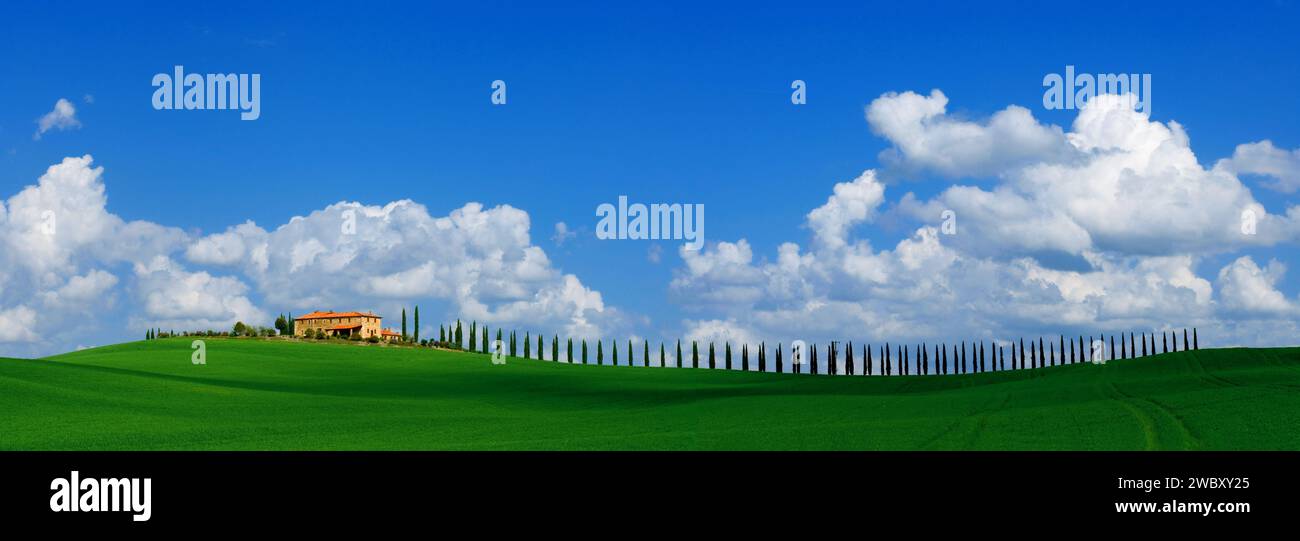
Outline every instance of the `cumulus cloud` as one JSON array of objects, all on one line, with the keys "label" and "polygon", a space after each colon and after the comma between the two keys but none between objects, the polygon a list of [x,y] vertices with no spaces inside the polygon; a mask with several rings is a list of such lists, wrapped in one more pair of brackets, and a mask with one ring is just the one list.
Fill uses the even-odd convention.
[{"label": "cumulus cloud", "polygon": [[76,117],[76,108],[70,101],[64,98],[60,98],[52,110],[44,115],[36,121],[38,127],[33,136],[33,140],[40,140],[44,134],[52,130],[62,131],[80,128],[81,124]]},{"label": "cumulus cloud", "polygon": [[1269,177],[1273,180],[1264,184],[1266,188],[1286,193],[1293,193],[1300,189],[1300,148],[1289,151],[1275,147],[1271,141],[1266,140],[1257,142],[1239,145],[1235,150],[1232,157],[1222,160],[1216,165],[1224,170],[1239,174],[1251,174]]},{"label": "cumulus cloud", "polygon": [[[892,177],[928,172],[950,177],[991,177],[991,187],[952,185],[926,201],[904,193],[891,211],[921,223],[914,233],[886,249],[875,249],[854,227],[874,222],[886,204],[886,187],[873,171],[834,186],[826,203],[807,214],[810,246],[782,243],[772,259],[757,257],[746,240],[715,242],[699,253],[685,254],[670,286],[676,297],[715,316],[683,320],[689,334],[716,335],[719,328],[734,328],[770,340],[902,340],[1001,339],[1038,333],[1089,333],[1163,328],[1168,325],[1210,327],[1217,343],[1288,343],[1296,326],[1294,305],[1275,288],[1284,268],[1275,262],[1261,270],[1248,258],[1237,259],[1213,281],[1197,274],[1196,267],[1210,255],[1296,242],[1300,210],[1270,214],[1228,166],[1201,167],[1180,124],[1156,122],[1135,110],[1132,96],[1100,96],[1090,101],[1067,131],[1037,123],[1025,109],[1013,106],[980,123],[948,117],[946,96],[936,90],[928,96],[890,93],[871,103],[866,112],[873,129],[893,144],[880,159]],[[1241,224],[1246,213],[1258,221],[1253,235],[1245,233]],[[1255,323],[1234,320],[1241,312],[1261,315]],[[940,229],[946,216],[954,219],[950,230]]]},{"label": "cumulus cloud", "polygon": [[1271,260],[1266,267],[1260,268],[1249,256],[1242,256],[1223,268],[1218,274],[1219,295],[1220,301],[1227,310],[1250,315],[1277,315],[1294,313],[1297,306],[1287,299],[1276,287],[1286,271],[1286,266],[1276,260]]},{"label": "cumulus cloud", "polygon": [[13,342],[30,342],[38,339],[35,331],[36,319],[36,312],[25,306],[18,306],[12,308],[0,310],[0,343]]},{"label": "cumulus cloud", "polygon": [[22,348],[0,349],[6,353],[43,354],[64,350],[84,333],[96,332],[107,342],[135,336],[144,329],[225,329],[237,321],[268,326],[276,311],[326,309],[370,309],[395,311],[421,299],[444,302],[446,315],[593,338],[629,327],[629,320],[574,275],[562,273],[530,239],[528,213],[506,205],[490,208],[471,202],[445,216],[431,216],[424,206],[405,199],[378,206],[343,201],[303,216],[296,216],[270,230],[248,221],[209,235],[193,236],[179,229],[141,221],[126,221],[108,211],[103,169],[88,156],[67,158],[49,168],[38,181],[0,204],[0,342],[29,344]]},{"label": "cumulus cloud", "polygon": [[1011,167],[1044,160],[1065,161],[1077,155],[1078,151],[1069,144],[1060,128],[1038,124],[1028,110],[1019,106],[1011,106],[996,113],[984,123],[953,118],[946,113],[948,99],[944,93],[936,89],[926,97],[914,92],[888,93],[872,101],[866,109],[866,117],[873,131],[890,141],[894,145],[879,156],[882,163],[895,170],[907,173],[929,171],[950,177],[961,177],[995,175]]}]

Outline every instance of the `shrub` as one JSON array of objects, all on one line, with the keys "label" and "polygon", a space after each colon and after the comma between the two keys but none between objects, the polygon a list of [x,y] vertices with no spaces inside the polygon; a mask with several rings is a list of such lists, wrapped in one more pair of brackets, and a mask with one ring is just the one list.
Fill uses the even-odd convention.
[{"label": "shrub", "polygon": [[380,339],[376,336],[371,336],[366,339],[366,341],[372,344],[376,344],[380,342]]}]

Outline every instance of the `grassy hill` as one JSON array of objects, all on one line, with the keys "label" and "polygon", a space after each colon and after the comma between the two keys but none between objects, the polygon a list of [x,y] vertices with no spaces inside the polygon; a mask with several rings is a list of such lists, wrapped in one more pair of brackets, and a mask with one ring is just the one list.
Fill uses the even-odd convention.
[{"label": "grassy hill", "polygon": [[506,365],[492,365],[486,356],[418,349],[243,339],[207,339],[207,365],[191,365],[188,338],[122,344],[36,360],[0,359],[0,449],[1051,449],[1300,449],[1300,348],[1200,350],[1110,363],[959,376],[863,377],[803,376],[666,368],[584,366],[512,359]]}]

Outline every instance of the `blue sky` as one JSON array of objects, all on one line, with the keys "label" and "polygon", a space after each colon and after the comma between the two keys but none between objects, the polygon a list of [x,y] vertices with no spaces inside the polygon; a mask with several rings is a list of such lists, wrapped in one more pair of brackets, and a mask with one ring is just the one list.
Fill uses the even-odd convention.
[{"label": "blue sky", "polygon": [[[1073,64],[1080,72],[1153,74],[1153,121],[1183,125],[1198,162],[1207,169],[1243,144],[1267,139],[1285,151],[1300,146],[1300,108],[1295,104],[1298,7],[1292,1],[1218,7],[1155,3],[1113,9],[1027,2],[978,7],[948,2],[853,6],[771,3],[741,9],[685,3],[634,8],[597,3],[553,6],[318,3],[311,6],[228,3],[157,8],[48,3],[0,7],[0,201],[15,195],[64,158],[92,154],[106,185],[107,213],[181,229],[192,241],[250,220],[267,231],[343,200],[378,206],[408,198],[442,217],[471,201],[520,208],[529,216],[531,244],[544,250],[554,271],[574,275],[625,317],[600,326],[601,333],[662,338],[690,333],[692,321],[729,321],[742,335],[769,337],[768,324],[694,306],[688,288],[669,285],[683,267],[675,242],[661,242],[662,261],[648,261],[649,241],[600,242],[593,235],[596,206],[626,194],[633,201],[704,203],[709,242],[747,240],[756,261],[774,260],[781,242],[809,243],[808,212],[826,202],[836,184],[883,165],[877,154],[893,146],[864,120],[864,108],[887,92],[943,90],[948,116],[979,122],[1012,104],[1026,107],[1038,122],[1068,129],[1077,112],[1043,110],[1041,78]],[[154,111],[150,78],[179,64],[198,72],[260,73],[262,118],[247,123],[224,111]],[[929,200],[955,184],[993,188],[993,177],[954,178],[923,172],[888,182],[879,220],[854,225],[854,234],[877,249],[890,248],[926,223],[892,209],[907,191]],[[1243,255],[1296,268],[1294,238],[1264,246],[1200,253],[1193,268],[1210,282],[1224,265]],[[0,341],[0,353],[44,352],[137,337],[131,324],[104,320],[70,343]],[[253,278],[171,254],[187,271],[234,277],[248,284],[247,298],[267,314],[305,309],[284,298],[273,303]],[[116,311],[122,321],[140,313],[149,294],[130,278],[130,264],[100,265],[118,277]],[[418,303],[441,318],[463,311],[458,303],[432,293],[373,300],[375,309]],[[33,136],[37,121],[61,97],[75,105],[79,127]],[[1271,213],[1285,214],[1297,196],[1261,188],[1259,177],[1241,175],[1249,193]],[[46,316],[11,283],[0,310],[25,305]],[[794,78],[808,82],[808,104],[794,107],[788,98]],[[498,78],[508,83],[508,105],[491,105],[489,84]],[[1294,271],[1273,284],[1292,303],[1300,292]],[[565,222],[578,236],[559,244],[551,239],[556,222]],[[539,317],[516,324],[557,331],[566,323]],[[1254,331],[1234,337],[1239,342],[1271,342],[1271,334]],[[1001,322],[983,328],[1032,332],[1037,326]],[[62,279],[99,267],[82,259]],[[767,296],[757,303],[773,309],[784,301]],[[823,294],[842,296],[833,284]]]}]

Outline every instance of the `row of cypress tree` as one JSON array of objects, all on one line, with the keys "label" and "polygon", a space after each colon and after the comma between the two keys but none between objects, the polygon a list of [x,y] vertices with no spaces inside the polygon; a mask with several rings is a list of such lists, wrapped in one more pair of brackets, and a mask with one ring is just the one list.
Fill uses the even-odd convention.
[{"label": "row of cypress tree", "polygon": [[[659,343],[657,359],[652,356],[649,341],[642,341],[641,366],[667,366],[752,371],[802,373],[837,375],[870,375],[958,374],[1035,368],[1140,357],[1180,351],[1177,331],[1165,331],[1158,333],[1118,333],[1118,347],[1115,335],[1066,337],[1062,334],[1055,340],[1019,340],[999,344],[983,341],[946,345],[865,345],[855,360],[855,346],[849,341],[842,349],[838,341],[825,346],[825,360],[818,359],[821,348],[814,344],[802,351],[792,348],[788,360],[783,353],[786,349],[780,342],[776,345],[774,357],[770,356],[766,343],[761,343],[751,352],[749,344],[741,344],[738,356],[730,343],[724,342],[720,356],[715,344],[710,341],[702,359],[700,343],[691,341],[689,357],[684,355],[681,339],[675,343],[675,355],[668,357],[665,343]],[[625,351],[626,363],[619,363],[619,342],[611,341],[607,361],[604,341],[596,341],[593,354],[587,340],[579,340],[576,353],[574,340],[566,337],[562,359],[559,335],[552,335],[548,356],[545,336],[526,333],[521,342],[515,330],[503,336],[503,329],[496,329],[495,339],[502,342],[503,353],[513,357],[584,364],[636,365],[634,342],[629,339]],[[434,345],[456,347],[484,353],[492,353],[489,328],[474,321],[470,322],[467,345],[462,322],[439,326],[439,340]],[[1182,350],[1200,349],[1197,329],[1182,332]]]}]

